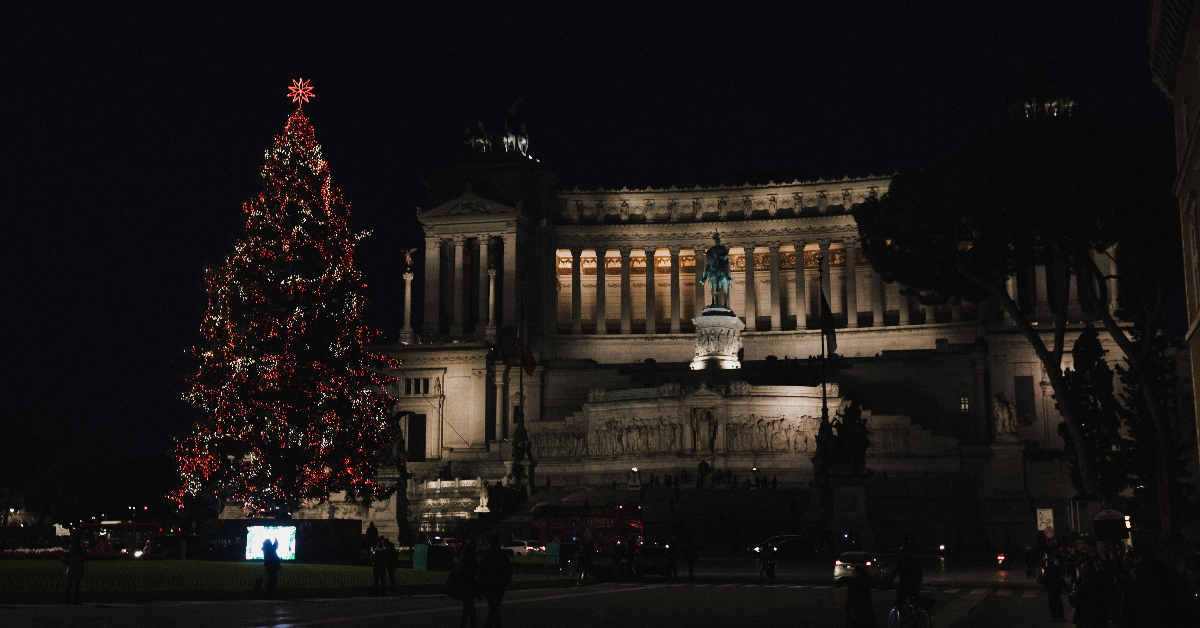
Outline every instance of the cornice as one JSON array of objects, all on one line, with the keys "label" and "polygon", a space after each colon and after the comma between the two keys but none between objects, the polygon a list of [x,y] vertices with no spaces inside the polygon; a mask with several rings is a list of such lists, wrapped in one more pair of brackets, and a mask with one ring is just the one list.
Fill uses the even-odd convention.
[{"label": "cornice", "polygon": [[846,186],[856,187],[878,183],[889,184],[892,176],[869,175],[865,177],[847,177],[829,180],[819,179],[810,181],[772,182],[767,184],[747,185],[679,188],[672,186],[668,188],[655,188],[627,189],[629,188],[582,190],[578,188],[557,193],[560,197],[652,194],[671,196],[691,196],[695,193],[714,194],[739,192],[744,193],[749,191],[767,193],[794,188],[822,188],[839,189]]},{"label": "cornice", "polygon": [[557,231],[560,245],[576,244],[585,245],[609,243],[674,242],[685,244],[695,244],[709,242],[715,232],[719,232],[724,242],[735,246],[747,240],[778,241],[785,242],[799,238],[811,238],[824,235],[843,238],[857,236],[857,226],[852,216],[848,215],[820,216],[727,222],[578,225],[559,225]]}]

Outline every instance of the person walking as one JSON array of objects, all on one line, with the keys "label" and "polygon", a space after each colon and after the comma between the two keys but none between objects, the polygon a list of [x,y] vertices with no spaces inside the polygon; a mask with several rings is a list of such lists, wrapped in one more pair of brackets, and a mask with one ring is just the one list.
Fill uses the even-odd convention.
[{"label": "person walking", "polygon": [[760,585],[765,579],[768,585],[774,585],[776,577],[775,571],[776,569],[777,552],[774,546],[768,544],[763,546],[760,552],[760,566],[759,579]]},{"label": "person walking", "polygon": [[1156,554],[1143,556],[1132,571],[1132,580],[1122,612],[1122,625],[1134,628],[1150,627],[1159,628],[1171,628],[1195,625],[1196,617],[1200,615],[1200,606],[1184,575],[1189,559],[1194,558],[1191,543],[1179,533],[1172,533],[1161,539]]},{"label": "person walking", "polygon": [[694,581],[694,571],[698,556],[695,545],[691,540],[687,540],[683,549],[683,559],[687,567],[689,581]]},{"label": "person walking", "polygon": [[399,557],[396,545],[388,539],[384,539],[385,567],[387,571],[391,594],[395,596],[398,592],[396,580],[396,575],[399,565]]},{"label": "person walking", "polygon": [[386,586],[386,563],[387,559],[383,540],[379,540],[371,549],[371,561],[373,577],[373,582],[372,586],[374,594],[379,595],[385,594]]},{"label": "person walking", "polygon": [[[67,554],[64,558],[64,562],[67,566],[66,574],[67,578],[66,604],[80,604],[80,597],[81,581],[84,574],[84,563],[86,556],[86,551],[83,545],[81,536],[77,533],[73,537]],[[72,602],[72,589],[75,593]]]},{"label": "person walking", "polygon": [[1043,570],[1042,581],[1043,588],[1047,594],[1049,600],[1050,620],[1055,621],[1065,621],[1064,612],[1061,596],[1066,585],[1064,579],[1064,570],[1057,557],[1050,559]]},{"label": "person walking", "polygon": [[373,522],[370,522],[366,531],[365,532],[365,544],[369,551],[373,551],[377,544],[379,538],[379,534],[377,529]]},{"label": "person walking", "polygon": [[476,558],[477,546],[473,539],[464,546],[459,562],[450,577],[451,589],[451,596],[461,600],[463,604],[458,628],[466,628],[468,624],[472,628],[477,628],[477,617],[475,603],[479,595],[477,578],[478,574],[478,563]]},{"label": "person walking", "polygon": [[1038,553],[1032,545],[1027,545],[1024,551],[1024,557],[1026,568],[1026,575],[1027,579],[1034,579],[1035,575],[1035,566],[1038,557]]},{"label": "person walking", "polygon": [[480,592],[487,602],[488,608],[488,614],[483,628],[501,628],[500,603],[512,576],[512,566],[506,554],[501,550],[499,537],[495,534],[489,534],[488,539],[488,547],[479,563],[479,586]]},{"label": "person walking", "polygon": [[862,565],[855,565],[852,576],[847,583],[847,597],[844,607],[847,618],[846,624],[847,628],[873,628],[877,626],[871,595],[873,584],[871,578]]},{"label": "person walking", "polygon": [[890,573],[887,585],[891,589],[895,583],[896,594],[894,603],[896,608],[900,608],[906,604],[910,603],[919,593],[923,578],[923,571],[918,561],[912,555],[910,545],[906,544],[901,547],[901,557]]},{"label": "person walking", "polygon": [[1075,610],[1072,621],[1080,628],[1107,628],[1109,616],[1108,606],[1110,591],[1106,575],[1100,568],[1099,562],[1095,560],[1088,560],[1083,563],[1073,594],[1068,598]]},{"label": "person walking", "polygon": [[278,573],[281,568],[281,561],[278,555],[278,540],[265,539],[262,546],[264,561],[264,567],[267,577],[266,592],[267,598],[273,598],[278,580]]}]

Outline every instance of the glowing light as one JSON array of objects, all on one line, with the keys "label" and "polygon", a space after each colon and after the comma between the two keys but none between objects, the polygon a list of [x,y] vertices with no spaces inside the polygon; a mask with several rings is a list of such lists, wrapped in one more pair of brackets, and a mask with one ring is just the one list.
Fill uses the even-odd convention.
[{"label": "glowing light", "polygon": [[289,97],[291,97],[294,103],[298,103],[301,108],[303,104],[308,102],[310,98],[314,98],[313,89],[310,84],[310,80],[301,79],[293,81],[293,85],[289,87]]}]

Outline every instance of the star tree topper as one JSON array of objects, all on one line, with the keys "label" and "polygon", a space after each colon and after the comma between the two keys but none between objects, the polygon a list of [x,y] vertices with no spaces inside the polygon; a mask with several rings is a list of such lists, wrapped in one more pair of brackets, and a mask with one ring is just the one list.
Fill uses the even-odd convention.
[{"label": "star tree topper", "polygon": [[298,103],[301,108],[304,103],[308,102],[310,98],[314,98],[313,89],[310,84],[310,80],[305,80],[301,78],[298,80],[293,80],[293,85],[289,87],[289,97],[291,97],[294,103]]}]

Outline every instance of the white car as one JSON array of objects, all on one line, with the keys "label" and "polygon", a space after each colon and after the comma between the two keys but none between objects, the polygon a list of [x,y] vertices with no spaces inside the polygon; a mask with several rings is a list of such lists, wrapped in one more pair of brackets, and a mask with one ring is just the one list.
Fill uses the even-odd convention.
[{"label": "white car", "polygon": [[511,540],[502,544],[502,549],[511,550],[514,555],[520,555],[539,554],[544,551],[544,546],[532,541],[518,540]]},{"label": "white car", "polygon": [[835,584],[842,584],[853,576],[854,566],[863,566],[868,575],[878,583],[881,577],[886,576],[886,572],[878,559],[873,553],[865,552],[845,552],[839,556],[834,565],[834,576]]}]

